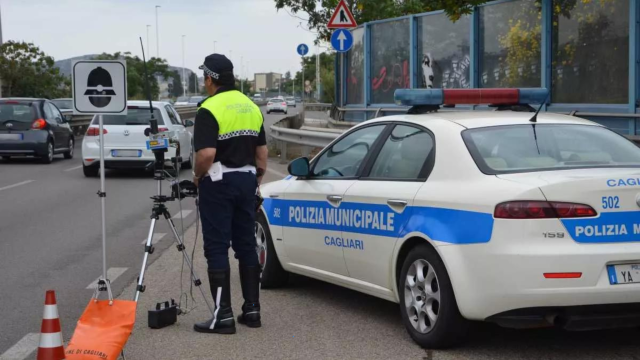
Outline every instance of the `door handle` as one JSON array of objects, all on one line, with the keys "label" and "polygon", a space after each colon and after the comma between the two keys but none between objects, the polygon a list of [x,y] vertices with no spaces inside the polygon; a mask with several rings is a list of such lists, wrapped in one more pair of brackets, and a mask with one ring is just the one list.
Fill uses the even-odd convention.
[{"label": "door handle", "polygon": [[343,200],[342,196],[336,195],[328,195],[326,199],[332,202],[339,202]]},{"label": "door handle", "polygon": [[408,202],[404,200],[390,199],[387,202],[388,205],[392,206],[403,207],[407,206]]}]

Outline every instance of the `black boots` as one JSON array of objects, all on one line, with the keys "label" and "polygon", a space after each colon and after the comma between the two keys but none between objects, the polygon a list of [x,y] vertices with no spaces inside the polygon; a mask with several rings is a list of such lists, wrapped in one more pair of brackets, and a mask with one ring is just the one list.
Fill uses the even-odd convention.
[{"label": "black boots", "polygon": [[260,266],[239,266],[239,271],[243,296],[245,301],[242,307],[242,314],[238,316],[238,322],[249,327],[256,328],[261,326],[261,322],[259,298],[260,276],[261,270]]},{"label": "black boots", "polygon": [[208,272],[210,288],[213,297],[215,308],[214,313],[214,317],[210,320],[203,323],[198,323],[194,325],[195,332],[207,333],[232,334],[236,333],[235,322],[231,305],[230,284],[230,269],[226,270],[216,270]]}]

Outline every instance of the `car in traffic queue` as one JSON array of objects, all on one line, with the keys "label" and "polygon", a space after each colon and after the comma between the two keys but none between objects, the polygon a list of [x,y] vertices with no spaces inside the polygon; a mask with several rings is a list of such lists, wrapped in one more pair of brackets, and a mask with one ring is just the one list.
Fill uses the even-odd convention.
[{"label": "car in traffic queue", "polygon": [[[145,130],[150,127],[151,110],[147,101],[127,101],[127,115],[103,115],[103,126],[105,169],[153,169],[155,158],[153,152],[147,148]],[[194,162],[192,134],[186,129],[194,125],[192,120],[182,120],[171,104],[164,102],[152,102],[153,114],[158,123],[159,132],[167,132],[170,136],[169,147],[165,155],[165,166],[172,166],[171,158],[178,156],[183,158],[182,168],[190,168]],[[94,177],[99,174],[100,146],[99,116],[95,115],[87,130],[82,145],[83,170],[85,177]]]},{"label": "car in traffic queue", "polygon": [[73,112],[73,98],[58,98],[60,99],[54,99],[50,101],[62,112]]},{"label": "car in traffic queue", "polygon": [[268,100],[267,105],[267,114],[269,114],[273,112],[281,112],[285,114],[285,116],[288,112],[288,106],[286,101],[282,98],[273,98]]},{"label": "car in traffic queue", "polygon": [[205,100],[205,97],[203,96],[191,96],[188,103],[189,105],[193,105],[193,106],[197,105],[204,100]]},{"label": "car in traffic queue", "polygon": [[6,161],[15,156],[30,156],[39,158],[42,163],[48,164],[52,162],[56,154],[63,154],[65,159],[73,159],[74,152],[75,138],[69,122],[69,118],[63,115],[55,105],[47,99],[25,98],[1,98],[0,103],[0,155]]},{"label": "car in traffic queue", "polygon": [[[290,177],[260,187],[264,200],[255,228],[262,267],[262,286],[267,288],[285,285],[289,272],[315,278],[401,304],[401,317],[410,336],[422,347],[439,348],[455,345],[463,339],[470,321],[487,321],[514,328],[557,326],[569,330],[640,326],[640,148],[626,138],[597,123],[570,116],[536,112],[528,103],[544,103],[548,95],[547,89],[397,89],[395,101],[412,107],[408,115],[393,115],[364,122],[347,131],[310,160],[300,157],[289,164]],[[441,104],[493,104],[498,111],[437,111]]]},{"label": "car in traffic queue", "polygon": [[290,106],[297,107],[296,105],[296,101],[295,97],[289,96],[285,98],[287,105]]},{"label": "car in traffic queue", "polygon": [[189,97],[185,96],[180,96],[182,97],[178,97],[173,105],[176,106],[188,106],[189,104]]}]

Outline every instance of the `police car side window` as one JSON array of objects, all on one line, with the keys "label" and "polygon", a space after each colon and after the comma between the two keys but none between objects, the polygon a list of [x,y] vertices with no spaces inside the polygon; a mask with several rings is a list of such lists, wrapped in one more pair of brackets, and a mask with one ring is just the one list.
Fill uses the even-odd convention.
[{"label": "police car side window", "polygon": [[334,178],[351,177],[356,176],[367,154],[371,149],[374,143],[386,126],[383,124],[368,127],[355,131],[343,138],[322,154],[319,159],[315,162],[312,173],[313,177],[326,178]]},{"label": "police car side window", "polygon": [[179,121],[177,119],[170,106],[166,104],[165,108],[172,124],[176,125],[180,125]]},{"label": "police car side window", "polygon": [[432,137],[428,132],[416,127],[401,125],[397,125],[386,140],[371,169],[369,178],[394,179],[419,179],[421,171],[427,159],[434,149],[434,142]]}]

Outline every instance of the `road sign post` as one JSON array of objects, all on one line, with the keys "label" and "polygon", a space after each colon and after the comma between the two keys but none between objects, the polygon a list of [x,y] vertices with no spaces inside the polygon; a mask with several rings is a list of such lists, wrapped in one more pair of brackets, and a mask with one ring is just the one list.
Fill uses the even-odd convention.
[{"label": "road sign post", "polygon": [[100,177],[100,190],[98,194],[101,200],[101,222],[103,259],[102,270],[102,280],[98,283],[103,283],[112,301],[111,290],[107,275],[106,244],[106,215],[105,202],[106,198],[105,185],[104,146],[103,114],[122,115],[127,115],[127,93],[126,62],[117,60],[115,61],[76,61],[72,67],[72,80],[73,110],[74,114],[99,114]]},{"label": "road sign post", "polygon": [[302,84],[301,82],[302,95],[303,103],[306,90],[304,86],[304,71],[305,69],[304,56],[308,54],[309,50],[309,47],[305,44],[299,44],[297,47],[297,52],[302,58]]}]

